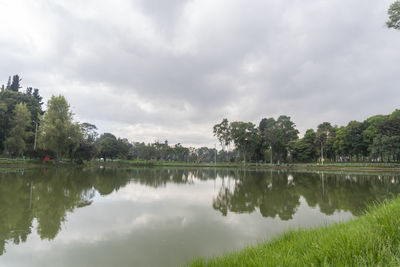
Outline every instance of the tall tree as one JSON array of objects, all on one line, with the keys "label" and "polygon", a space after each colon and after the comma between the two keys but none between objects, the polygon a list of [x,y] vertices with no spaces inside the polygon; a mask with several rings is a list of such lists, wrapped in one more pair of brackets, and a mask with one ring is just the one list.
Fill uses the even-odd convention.
[{"label": "tall tree", "polygon": [[295,140],[290,142],[289,145],[290,151],[292,155],[294,161],[299,162],[308,162],[312,161],[316,158],[317,152],[315,146],[316,132],[312,129],[308,129],[302,139]]},{"label": "tall tree", "polygon": [[299,131],[295,128],[295,123],[291,120],[290,116],[282,115],[277,119],[276,124],[275,134],[274,137],[275,141],[274,141],[276,149],[275,149],[277,154],[280,159],[285,160],[287,159],[288,150],[288,146],[291,141],[296,140],[298,139],[298,135]]},{"label": "tall tree", "polygon": [[321,158],[327,158],[327,151],[326,147],[328,139],[328,137],[333,136],[334,136],[334,129],[330,123],[328,122],[324,122],[320,124],[319,124],[317,129],[316,136],[316,144]]},{"label": "tall tree", "polygon": [[16,105],[13,118],[11,122],[12,127],[10,131],[9,135],[5,142],[6,149],[11,155],[15,156],[19,156],[23,154],[27,149],[26,142],[28,137],[32,135],[32,131],[29,131],[29,127],[31,124],[31,115],[25,103],[20,103]]},{"label": "tall tree", "polygon": [[380,126],[388,119],[388,116],[380,115],[375,115],[365,120],[366,128],[363,132],[364,140],[368,145],[370,147],[372,144],[375,137],[380,133],[379,130]]},{"label": "tall tree", "polygon": [[26,92],[27,95],[32,95],[33,89],[32,87],[27,87]]},{"label": "tall tree", "polygon": [[250,155],[251,157],[254,153],[260,140],[260,136],[258,130],[254,124],[250,122],[245,122],[237,121],[231,123],[231,129],[232,139],[236,147],[240,152],[244,158],[246,163],[246,156]]},{"label": "tall tree", "polygon": [[368,155],[368,145],[365,141],[363,134],[364,131],[367,127],[366,123],[362,122],[354,121],[350,121],[347,126],[345,130],[345,140],[348,146],[349,152],[351,156],[355,156],[357,161],[359,158],[359,156],[363,157]]},{"label": "tall tree", "polygon": [[221,123],[214,125],[213,129],[214,137],[215,135],[218,139],[223,149],[224,150],[231,142],[231,128],[229,123],[227,119],[225,118],[224,118]]},{"label": "tall tree", "polygon": [[81,134],[79,125],[78,125],[72,121],[72,114],[69,109],[69,105],[64,97],[60,95],[61,96],[52,96],[47,105],[47,111],[45,114],[41,123],[39,138],[38,142],[40,147],[44,149],[53,151],[56,155],[57,159],[60,159],[68,154],[72,154],[79,146],[82,134]]},{"label": "tall tree", "polygon": [[98,135],[97,130],[97,129],[96,125],[88,123],[83,123],[82,122],[81,127],[83,134],[84,139],[89,143],[94,143]]},{"label": "tall tree", "polygon": [[11,76],[9,76],[6,87],[7,90],[10,90],[11,86]]},{"label": "tall tree", "polygon": [[271,163],[272,163],[273,157],[273,152],[277,149],[275,136],[276,130],[276,122],[274,118],[264,118],[260,121],[259,126],[260,135],[262,140],[262,145],[264,152],[267,148],[269,150],[268,151]]},{"label": "tall tree", "polygon": [[20,83],[22,79],[20,79],[19,75],[14,75],[12,79],[12,84],[11,82],[10,89],[11,91],[18,92],[20,88],[22,88],[20,84]]},{"label": "tall tree", "polygon": [[37,100],[40,105],[41,105],[43,104],[42,99],[42,98],[39,93],[39,89],[35,88],[32,95],[33,95],[33,97]]}]

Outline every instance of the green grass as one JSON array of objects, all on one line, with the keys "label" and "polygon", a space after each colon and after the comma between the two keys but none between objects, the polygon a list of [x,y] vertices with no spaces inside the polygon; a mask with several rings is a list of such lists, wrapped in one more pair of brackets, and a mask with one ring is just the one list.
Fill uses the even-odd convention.
[{"label": "green grass", "polygon": [[290,231],[271,241],[218,257],[207,259],[196,259],[188,266],[400,266],[400,197],[394,200],[385,202],[381,205],[371,207],[365,215],[345,223],[341,223],[305,230]]},{"label": "green grass", "polygon": [[[400,167],[400,163],[354,163],[340,163],[328,162],[323,165],[319,165],[315,163],[305,163],[283,164],[279,165],[266,163],[238,162],[216,162],[218,163],[210,162],[201,163],[191,162],[168,161],[146,160],[132,160],[117,159],[113,160],[109,160],[105,163],[99,160],[87,161],[83,163],[86,166],[108,165],[112,166],[121,165],[125,165],[141,167],[153,167],[157,166],[174,167],[208,167],[231,168],[254,168],[267,169],[318,170],[339,170],[352,171],[356,170],[377,171],[387,170],[390,171],[399,171]],[[0,167],[4,167],[14,165],[42,165],[41,161],[37,159],[35,160],[24,159],[20,158],[14,159],[3,156],[4,157],[0,157]],[[76,162],[71,162],[68,158],[60,161],[52,161],[45,165],[51,165],[58,166],[63,165],[68,166],[81,165]]]}]

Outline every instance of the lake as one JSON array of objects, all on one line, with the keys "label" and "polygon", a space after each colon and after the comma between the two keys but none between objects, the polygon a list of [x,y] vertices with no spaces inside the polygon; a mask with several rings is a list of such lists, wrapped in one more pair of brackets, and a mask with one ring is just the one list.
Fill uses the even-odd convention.
[{"label": "lake", "polygon": [[197,169],[169,168],[58,168],[0,171],[0,266],[178,266],[183,265],[195,257],[207,257],[242,248],[247,245],[271,239],[286,230],[329,224],[348,220],[363,213],[368,205],[392,197],[400,192],[400,176],[394,173],[360,173],[281,171],[201,168]]}]

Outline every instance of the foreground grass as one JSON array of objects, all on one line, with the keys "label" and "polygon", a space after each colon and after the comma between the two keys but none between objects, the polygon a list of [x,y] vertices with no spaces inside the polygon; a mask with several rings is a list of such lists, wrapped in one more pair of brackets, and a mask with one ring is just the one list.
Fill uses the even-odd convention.
[{"label": "foreground grass", "polygon": [[269,242],[211,259],[196,259],[188,266],[400,266],[400,197],[394,200],[386,202],[378,206],[371,207],[365,215],[351,221],[307,230],[290,231]]}]

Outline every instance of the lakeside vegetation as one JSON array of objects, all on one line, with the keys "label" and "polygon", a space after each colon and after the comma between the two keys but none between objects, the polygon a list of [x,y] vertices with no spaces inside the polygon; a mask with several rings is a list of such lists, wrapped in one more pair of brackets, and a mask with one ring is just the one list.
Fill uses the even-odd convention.
[{"label": "lakeside vegetation", "polygon": [[371,207],[365,215],[351,221],[307,230],[302,229],[290,231],[271,241],[247,248],[241,251],[226,254],[226,255],[210,259],[196,259],[189,266],[320,266],[324,265],[345,266],[398,266],[400,262],[400,227],[400,197],[391,201],[386,201],[381,205]]},{"label": "lakeside vegetation", "polygon": [[214,126],[214,133],[220,141],[222,147],[228,147],[233,143],[235,148],[239,151],[242,158],[255,162],[269,162],[273,163],[280,162],[290,163],[309,162],[383,162],[387,163],[400,161],[400,110],[396,110],[388,115],[379,115],[373,116],[361,122],[357,121],[351,121],[345,126],[339,126],[326,122],[319,124],[317,130],[309,129],[305,133],[303,138],[299,138],[299,133],[290,117],[283,115],[277,119],[271,118],[263,118],[257,126],[251,122],[234,121],[230,123],[227,118]]}]

